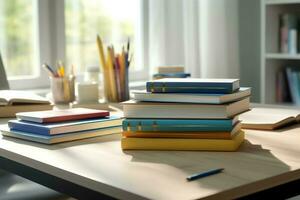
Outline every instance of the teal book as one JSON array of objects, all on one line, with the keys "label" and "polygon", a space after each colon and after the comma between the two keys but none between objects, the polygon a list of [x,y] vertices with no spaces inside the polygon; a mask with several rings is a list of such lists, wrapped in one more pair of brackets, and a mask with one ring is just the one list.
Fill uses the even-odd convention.
[{"label": "teal book", "polygon": [[156,132],[154,131],[161,132],[199,132],[203,131],[208,132],[218,132],[216,131],[228,132],[232,130],[234,126],[238,121],[238,117],[235,117],[231,119],[127,119],[123,120],[122,126],[124,131],[129,131],[136,132],[134,131],[143,132]]},{"label": "teal book", "polygon": [[196,93],[217,94],[230,94],[236,91],[240,88],[239,79],[206,79],[186,78],[166,78],[162,79],[156,80],[146,82],[146,86],[147,92],[158,93]]}]

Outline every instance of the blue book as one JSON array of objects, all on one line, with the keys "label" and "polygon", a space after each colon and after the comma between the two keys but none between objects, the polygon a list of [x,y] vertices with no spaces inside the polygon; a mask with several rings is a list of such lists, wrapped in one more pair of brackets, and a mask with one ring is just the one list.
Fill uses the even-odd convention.
[{"label": "blue book", "polygon": [[117,126],[121,126],[122,124],[122,120],[120,117],[114,116],[109,116],[109,117],[94,119],[90,119],[73,121],[54,123],[48,123],[42,124],[38,123],[19,120],[10,120],[8,123],[9,128],[12,130],[25,132],[35,134],[48,136],[51,135],[61,134],[66,133],[82,131],[91,130],[102,128],[112,127]]},{"label": "blue book", "polygon": [[200,131],[212,132],[219,131],[228,132],[232,130],[234,126],[238,121],[238,117],[231,119],[219,119],[221,120],[213,119],[212,120],[206,119],[167,119],[125,119],[122,124],[123,128],[123,131],[142,132],[186,132],[202,132]]},{"label": "blue book", "polygon": [[299,79],[299,75],[298,75],[300,72],[294,68],[290,67],[287,67],[286,70],[288,81],[288,83],[292,99],[293,103],[297,105],[300,105],[300,97],[299,86],[300,84]]},{"label": "blue book", "polygon": [[149,80],[146,84],[146,88],[148,92],[157,93],[196,93],[217,94],[230,94],[236,91],[240,88],[239,83],[239,79],[206,79],[184,78],[164,78],[166,79],[162,79],[150,81]]},{"label": "blue book", "polygon": [[180,72],[176,73],[158,73],[153,75],[153,78],[186,78],[191,76],[191,74],[189,73]]}]

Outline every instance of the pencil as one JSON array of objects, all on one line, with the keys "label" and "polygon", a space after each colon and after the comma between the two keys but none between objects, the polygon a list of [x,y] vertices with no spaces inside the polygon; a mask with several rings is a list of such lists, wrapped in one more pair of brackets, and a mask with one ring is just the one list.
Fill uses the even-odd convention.
[{"label": "pencil", "polygon": [[48,65],[45,63],[42,65],[45,70],[46,68],[46,70],[51,76],[56,77],[57,76],[55,71]]},{"label": "pencil", "polygon": [[101,39],[99,35],[97,35],[97,43],[99,54],[101,64],[102,68],[103,69],[107,68],[106,66],[106,62],[104,54],[103,44]]},{"label": "pencil", "polygon": [[112,53],[112,49],[111,47],[107,47],[107,62],[108,76],[110,87],[109,87],[111,95],[111,100],[113,101],[117,101],[116,88],[114,72],[113,62]]},{"label": "pencil", "polygon": [[190,181],[205,177],[215,174],[222,172],[225,169],[223,168],[218,168],[220,169],[215,169],[204,172],[198,173],[191,175],[186,178],[189,182]]},{"label": "pencil", "polygon": [[106,63],[104,52],[103,45],[102,41],[99,35],[97,35],[97,45],[99,54],[100,62],[100,67],[102,67],[103,76],[104,84],[104,92],[106,97],[110,99],[110,94],[109,92],[110,84],[108,80],[108,76],[109,76]]}]

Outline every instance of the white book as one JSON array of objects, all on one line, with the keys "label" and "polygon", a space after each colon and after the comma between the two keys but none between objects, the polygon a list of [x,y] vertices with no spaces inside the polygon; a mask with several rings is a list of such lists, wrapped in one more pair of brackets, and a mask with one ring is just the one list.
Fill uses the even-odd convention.
[{"label": "white book", "polygon": [[195,119],[225,119],[234,117],[236,115],[249,110],[249,105],[250,101],[248,97],[238,101],[225,104],[213,105],[215,104],[206,104],[184,103],[175,103],[141,102],[131,100],[123,103],[123,107],[124,117],[129,118],[158,118]]},{"label": "white book", "polygon": [[153,93],[145,91],[146,90],[140,91],[134,91],[132,92],[134,99],[138,101],[157,102],[172,102],[193,103],[215,104],[221,104],[229,102],[232,102],[246,97],[251,95],[251,88],[241,87],[237,92],[230,94],[210,94],[188,93]]}]

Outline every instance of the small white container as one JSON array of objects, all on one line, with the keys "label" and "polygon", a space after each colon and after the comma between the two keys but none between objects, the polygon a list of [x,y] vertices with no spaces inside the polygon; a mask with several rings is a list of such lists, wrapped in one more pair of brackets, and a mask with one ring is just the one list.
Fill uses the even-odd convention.
[{"label": "small white container", "polygon": [[85,82],[83,83],[76,83],[77,103],[97,103],[99,100],[99,94],[98,83],[96,82]]},{"label": "small white container", "polygon": [[88,66],[86,72],[84,74],[84,81],[87,82],[97,82],[98,84],[99,80],[99,75],[100,69],[99,71],[99,66]]}]

